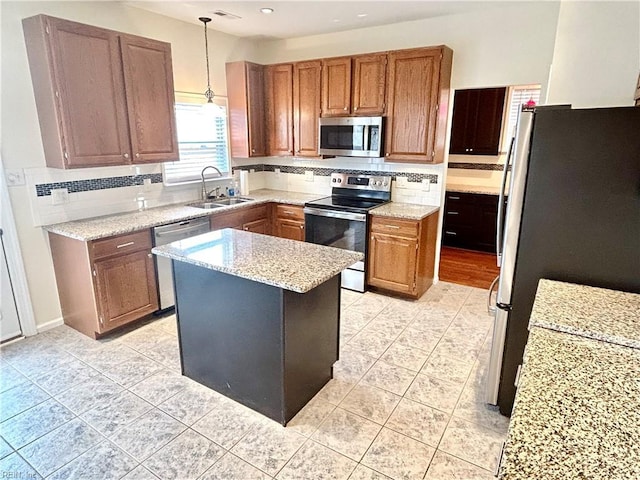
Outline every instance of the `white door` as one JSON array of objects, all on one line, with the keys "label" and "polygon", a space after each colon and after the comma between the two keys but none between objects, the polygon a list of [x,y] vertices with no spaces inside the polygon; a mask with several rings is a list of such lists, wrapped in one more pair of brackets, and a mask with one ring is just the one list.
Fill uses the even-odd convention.
[{"label": "white door", "polygon": [[17,309],[8,269],[5,251],[4,242],[2,239],[2,229],[0,229],[0,246],[2,247],[0,251],[0,287],[1,291],[0,304],[0,343],[22,335]]}]

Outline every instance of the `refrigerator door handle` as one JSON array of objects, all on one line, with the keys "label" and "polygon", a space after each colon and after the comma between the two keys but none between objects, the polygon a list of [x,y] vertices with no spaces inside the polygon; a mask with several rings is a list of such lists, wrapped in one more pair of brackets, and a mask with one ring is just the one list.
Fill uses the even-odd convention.
[{"label": "refrigerator door handle", "polygon": [[492,315],[495,315],[496,309],[496,303],[492,303],[492,296],[493,292],[498,284],[498,283],[500,276],[498,275],[492,282],[489,288],[487,302],[487,312]]},{"label": "refrigerator door handle", "polygon": [[501,266],[503,244],[504,240],[504,202],[506,195],[507,175],[511,164],[513,151],[514,147],[515,137],[512,137],[509,148],[503,171],[502,180],[497,211],[496,247],[497,262],[497,266]]}]

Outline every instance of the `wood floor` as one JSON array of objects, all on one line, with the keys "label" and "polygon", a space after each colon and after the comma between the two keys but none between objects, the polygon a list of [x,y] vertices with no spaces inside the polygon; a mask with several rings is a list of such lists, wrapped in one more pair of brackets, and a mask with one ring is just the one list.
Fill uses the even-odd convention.
[{"label": "wood floor", "polygon": [[496,255],[494,254],[480,252],[449,247],[442,247],[440,260],[439,279],[443,281],[475,287],[488,289],[491,283],[499,273],[499,269],[496,264]]}]

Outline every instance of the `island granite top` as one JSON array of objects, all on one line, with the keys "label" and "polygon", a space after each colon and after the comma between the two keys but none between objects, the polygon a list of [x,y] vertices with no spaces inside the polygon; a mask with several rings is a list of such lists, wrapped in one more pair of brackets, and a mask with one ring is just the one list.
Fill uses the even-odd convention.
[{"label": "island granite top", "polygon": [[533,479],[560,480],[575,478],[610,480],[640,478],[640,350],[534,326],[530,333],[499,474],[499,478],[505,480],[529,480]]},{"label": "island granite top", "polygon": [[370,214],[374,216],[381,216],[412,220],[420,220],[438,211],[440,207],[436,206],[394,202],[390,202],[379,207],[377,207],[369,211]]},{"label": "island granite top", "polygon": [[630,293],[543,279],[539,283],[530,320],[530,327],[537,326],[621,345],[640,349],[640,294]]},{"label": "island granite top", "polygon": [[363,259],[363,254],[357,252],[232,229],[222,229],[175,242],[151,249],[154,254],[243,278],[303,294],[338,274],[347,267]]}]

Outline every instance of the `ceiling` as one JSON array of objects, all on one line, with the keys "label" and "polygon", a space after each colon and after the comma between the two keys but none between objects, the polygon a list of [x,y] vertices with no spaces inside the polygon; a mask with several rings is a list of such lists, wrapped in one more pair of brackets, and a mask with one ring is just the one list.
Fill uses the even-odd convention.
[{"label": "ceiling", "polygon": [[[253,1],[149,1],[126,1],[125,4],[202,26],[197,17],[206,16],[212,18],[209,28],[237,36],[258,39],[283,39],[369,27],[454,14],[504,5],[504,2],[488,1],[363,1],[303,0],[291,1],[275,0]],[[225,12],[241,18],[222,17],[215,14],[216,10]],[[262,7],[270,7],[275,10],[268,15],[259,12]]]}]

